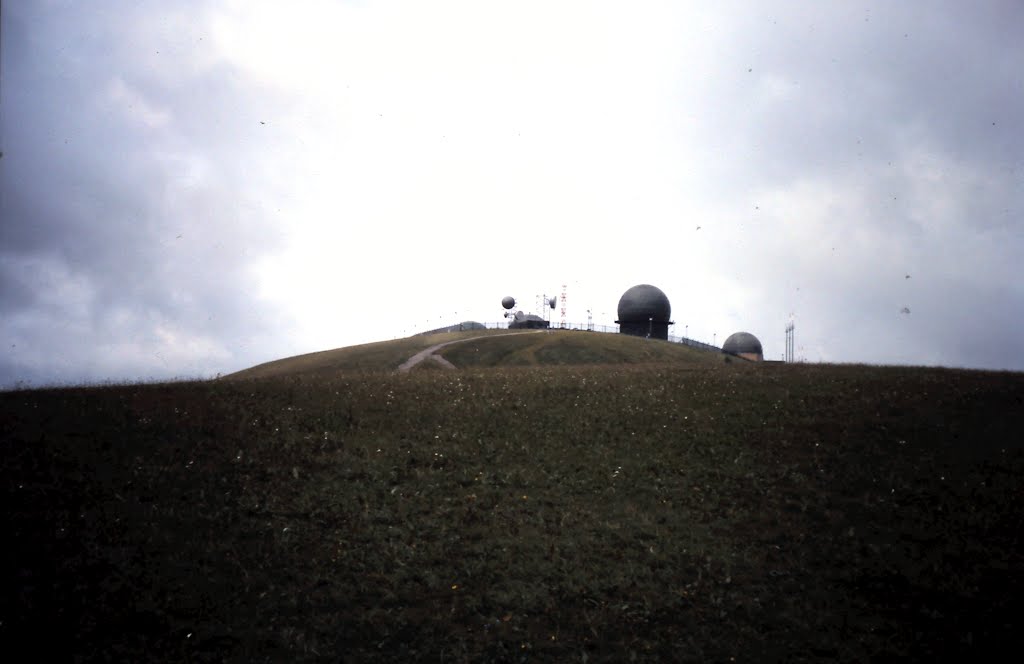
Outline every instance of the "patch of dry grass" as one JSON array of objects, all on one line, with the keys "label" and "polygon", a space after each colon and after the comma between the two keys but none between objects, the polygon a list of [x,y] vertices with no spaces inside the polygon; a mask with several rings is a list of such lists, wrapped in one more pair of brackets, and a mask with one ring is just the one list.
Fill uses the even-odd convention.
[{"label": "patch of dry grass", "polygon": [[506,330],[470,330],[461,332],[453,332],[409,337],[397,340],[369,343],[301,355],[269,362],[226,376],[229,380],[278,377],[315,374],[326,375],[344,371],[393,371],[406,360],[420,351],[437,344],[476,337],[500,336],[510,332]]}]

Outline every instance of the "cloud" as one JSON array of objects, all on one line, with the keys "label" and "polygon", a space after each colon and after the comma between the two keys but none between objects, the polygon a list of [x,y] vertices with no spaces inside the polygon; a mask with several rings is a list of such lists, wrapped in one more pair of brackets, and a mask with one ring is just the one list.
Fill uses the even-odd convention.
[{"label": "cloud", "polygon": [[149,129],[158,129],[167,125],[171,118],[170,113],[151,104],[139,91],[132,89],[119,77],[115,77],[109,83],[107,95],[111,107],[125,114],[129,120],[134,120],[139,122]]},{"label": "cloud", "polygon": [[[132,35],[138,16],[130,14],[101,25],[84,16],[48,16],[15,16],[6,25],[5,84],[23,93],[4,100],[3,214],[0,271],[4,276],[2,339],[11,352],[3,379],[78,380],[103,375],[160,377],[184,373],[209,375],[239,355],[252,338],[262,338],[279,323],[263,321],[255,309],[250,262],[272,251],[280,241],[275,232],[271,204],[257,187],[246,187],[248,149],[228,125],[227,111],[238,103],[238,96],[218,92],[201,77],[191,82],[195,96],[169,89],[134,57],[136,46],[121,39],[122,30]],[[44,44],[76,43],[79,50],[59,49],[48,60],[42,56]],[[69,28],[79,18],[96,32]],[[190,84],[175,74],[174,87]],[[159,40],[146,48],[161,49]]]},{"label": "cloud", "polygon": [[655,283],[671,298],[678,332],[711,342],[741,328],[759,335],[770,358],[781,353],[784,325],[792,314],[807,359],[1024,368],[1012,330],[1021,324],[1015,259],[1024,248],[1020,229],[1024,101],[1020,13],[1012,2],[973,7],[946,1],[929,8],[870,2],[854,6],[726,2],[704,7],[652,2],[627,9],[613,3],[301,3],[195,1],[78,10],[42,4],[5,7],[2,63],[6,94],[0,107],[4,154],[0,163],[0,344],[12,351],[0,365],[0,383],[216,373],[287,355],[397,336],[463,319],[498,320],[500,297],[509,293],[526,303],[569,286],[569,320],[612,323],[619,294],[636,283]]}]

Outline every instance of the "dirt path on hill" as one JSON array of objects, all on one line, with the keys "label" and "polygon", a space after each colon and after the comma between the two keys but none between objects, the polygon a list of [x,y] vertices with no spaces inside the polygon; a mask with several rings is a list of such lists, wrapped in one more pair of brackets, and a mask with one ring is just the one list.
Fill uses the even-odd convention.
[{"label": "dirt path on hill", "polygon": [[[449,345],[489,337],[495,335],[481,335],[442,343],[427,348],[415,354],[398,367],[397,372],[407,372],[422,361],[431,360],[437,362],[443,367],[447,369],[456,369],[457,367],[441,356],[433,354],[438,350]],[[499,336],[510,336],[522,334],[532,334],[546,331],[544,330],[533,330],[528,332],[508,333],[510,334]]]}]

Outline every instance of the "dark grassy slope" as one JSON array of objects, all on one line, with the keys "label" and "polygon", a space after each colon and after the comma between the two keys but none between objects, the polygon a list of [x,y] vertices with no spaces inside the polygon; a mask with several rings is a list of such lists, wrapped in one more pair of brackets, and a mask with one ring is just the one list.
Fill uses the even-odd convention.
[{"label": "dark grassy slope", "polygon": [[324,375],[345,371],[362,370],[371,371],[375,370],[386,371],[393,370],[414,354],[433,345],[461,339],[507,335],[509,330],[472,330],[468,331],[416,336],[395,340],[370,343],[301,355],[272,361],[232,374],[225,378],[238,379],[265,378],[298,375]]},{"label": "dark grassy slope", "polygon": [[[458,367],[479,367],[583,364],[636,364],[671,361],[692,364],[722,364],[728,361],[743,363],[740,359],[702,351],[678,344],[623,335],[561,330],[538,333],[519,330],[473,330],[463,332],[445,333],[366,344],[307,354],[266,363],[229,375],[229,380],[306,375],[325,376],[343,371],[362,370],[392,371],[417,352],[437,344],[462,340],[441,350],[440,354]],[[423,368],[439,368],[438,364],[426,363]]]},{"label": "dark grassy slope", "polygon": [[675,362],[693,365],[721,365],[727,361],[746,364],[745,360],[708,352],[666,341],[652,340],[618,334],[560,330],[541,333],[476,339],[441,348],[440,354],[458,367],[481,367],[549,365],[628,364],[639,364],[659,362]]},{"label": "dark grassy slope", "polygon": [[28,639],[36,656],[70,652],[84,659],[145,660],[546,661],[587,660],[863,660],[888,656],[959,661],[1022,645],[1017,625],[1024,602],[1024,562],[1021,555],[1024,375],[860,366],[529,368],[429,372],[0,393],[5,535],[0,633],[5,644]]}]

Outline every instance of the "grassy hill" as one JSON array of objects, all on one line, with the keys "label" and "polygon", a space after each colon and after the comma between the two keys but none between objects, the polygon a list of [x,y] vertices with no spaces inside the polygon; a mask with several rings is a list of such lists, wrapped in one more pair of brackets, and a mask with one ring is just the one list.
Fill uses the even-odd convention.
[{"label": "grassy hill", "polygon": [[[559,330],[544,333],[485,338],[447,346],[438,352],[458,367],[475,367],[479,368],[507,366],[677,363],[691,365],[722,365],[725,361],[725,356],[665,341],[651,340],[626,335],[576,331]],[[729,358],[739,364],[748,364],[744,360]]]},{"label": "grassy hill", "polygon": [[408,358],[421,350],[440,343],[480,336],[499,336],[509,332],[506,330],[467,331],[415,336],[395,340],[369,343],[301,355],[269,362],[226,376],[231,379],[260,378],[305,374],[310,375],[323,375],[352,370],[371,371],[393,371]]},{"label": "grassy hill", "polygon": [[[440,343],[457,342],[442,349],[437,353],[460,368],[543,365],[614,364],[638,364],[656,362],[677,362],[702,365],[721,364],[727,360],[721,355],[699,350],[678,344],[615,334],[562,330],[542,332],[526,332],[518,330],[474,330],[462,332],[442,333],[360,345],[291,357],[267,363],[230,375],[230,379],[302,375],[326,375],[343,371],[393,371],[413,354]],[[436,363],[424,363],[421,368],[438,368]],[[739,364],[746,361],[730,358]]]},{"label": "grassy hill", "polygon": [[[336,371],[343,362],[366,367],[339,350],[330,362],[305,359],[307,370],[247,380],[0,393],[0,488],[4,499],[0,638],[12,647],[28,643],[38,659],[149,661],[730,661],[983,660],[1021,645],[1018,618],[1024,611],[1021,499],[1024,495],[1024,374],[853,366],[653,363],[473,368],[471,361],[543,364],[553,345],[574,343],[570,334],[495,339],[495,346],[448,346],[461,371]],[[577,347],[560,355],[584,361]]]}]

